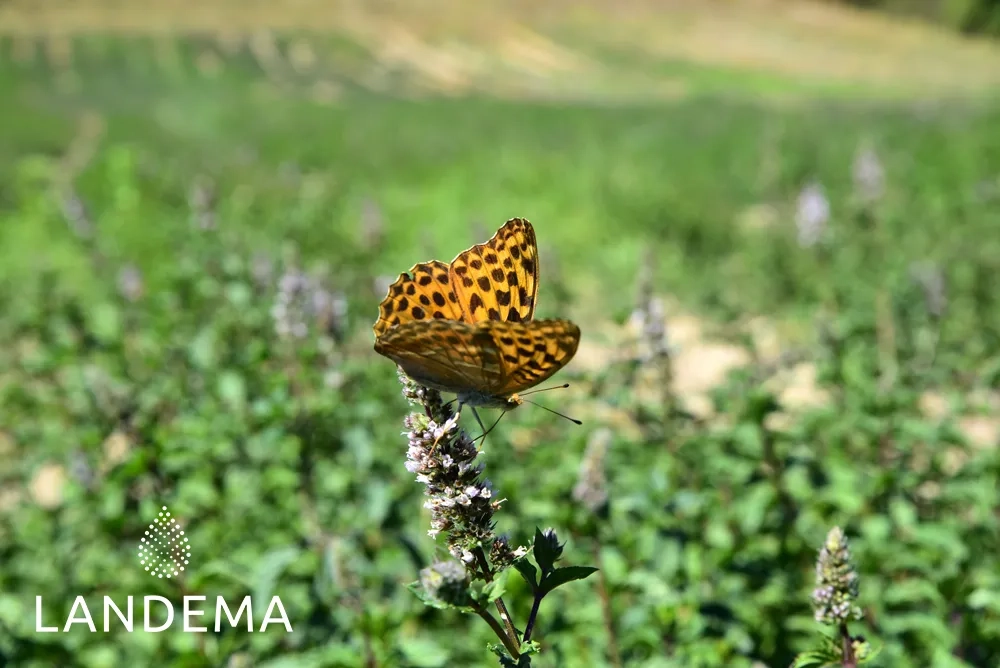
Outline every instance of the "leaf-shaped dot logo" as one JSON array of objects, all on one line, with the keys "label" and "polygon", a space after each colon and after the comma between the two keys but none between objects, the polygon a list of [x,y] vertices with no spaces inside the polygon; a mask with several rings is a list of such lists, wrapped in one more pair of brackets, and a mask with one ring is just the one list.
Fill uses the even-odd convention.
[{"label": "leaf-shaped dot logo", "polygon": [[138,553],[140,563],[146,571],[155,577],[169,579],[184,571],[191,554],[188,538],[164,505],[157,517],[149,526],[140,542]]}]

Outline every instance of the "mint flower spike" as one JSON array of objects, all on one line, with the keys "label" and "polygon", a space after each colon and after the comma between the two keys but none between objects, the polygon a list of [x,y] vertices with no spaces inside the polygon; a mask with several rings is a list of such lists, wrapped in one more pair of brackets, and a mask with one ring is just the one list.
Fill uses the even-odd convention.
[{"label": "mint flower spike", "polygon": [[424,413],[412,412],[404,420],[408,442],[406,468],[425,488],[426,501],[423,506],[431,512],[431,527],[428,533],[435,538],[442,532],[446,532],[449,552],[455,558],[472,567],[475,558],[474,553],[479,547],[491,545],[494,541],[493,516],[504,500],[496,499],[490,482],[481,478],[482,466],[476,462],[480,453],[467,433],[460,429],[458,423],[459,415],[443,403],[439,392],[418,386],[400,372],[404,396],[411,404],[422,405]]},{"label": "mint flower spike", "polygon": [[446,606],[469,607],[472,603],[468,590],[471,578],[465,567],[461,564],[453,560],[448,560],[434,563],[420,571],[420,584],[427,601],[432,604]]},{"label": "mint flower spike", "polygon": [[[482,465],[475,462],[480,453],[469,436],[458,425],[459,415],[444,403],[439,392],[418,385],[397,368],[403,395],[411,405],[422,407],[423,411],[410,413],[404,420],[408,445],[405,466],[425,488],[425,507],[431,512],[431,527],[427,534],[436,539],[443,531],[451,556],[456,560],[448,566],[438,565],[421,573],[421,595],[428,604],[470,607],[492,627],[510,655],[516,659],[520,656],[518,633],[503,601],[499,596],[492,600],[500,616],[500,623],[466,593],[465,603],[459,603],[472,581],[481,580],[494,587],[494,572],[513,563],[527,552],[526,548],[511,549],[505,538],[498,539],[494,532],[493,514],[501,507],[503,499],[496,499],[491,483],[481,479]],[[463,567],[468,578],[460,581],[455,570]],[[491,567],[484,548],[489,548],[495,561]]]},{"label": "mint flower spike", "polygon": [[862,610],[856,603],[859,592],[859,577],[852,564],[847,538],[839,527],[834,527],[829,532],[817,560],[816,569],[816,587],[812,594],[812,602],[816,621],[831,626],[838,626],[848,621],[862,619]]}]

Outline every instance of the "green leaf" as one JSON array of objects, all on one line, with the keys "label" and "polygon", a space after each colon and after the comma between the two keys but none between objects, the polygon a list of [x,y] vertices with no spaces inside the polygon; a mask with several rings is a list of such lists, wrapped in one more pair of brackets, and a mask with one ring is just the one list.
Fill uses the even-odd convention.
[{"label": "green leaf", "polygon": [[[256,663],[251,660],[247,663],[238,665],[253,665],[259,668],[320,668],[333,665],[349,668],[364,666],[361,655],[350,646],[328,645],[329,646],[295,654],[286,654],[280,657]],[[232,659],[229,665],[233,665]]]},{"label": "green leaf", "polygon": [[502,578],[498,578],[486,584],[485,584],[482,591],[488,602],[491,603],[505,594],[506,590],[505,583]]},{"label": "green leaf", "polygon": [[514,562],[514,567],[521,576],[531,587],[531,591],[536,591],[538,588],[538,570],[533,563],[524,558],[521,558]]},{"label": "green leaf", "polygon": [[406,659],[406,664],[422,668],[435,668],[446,665],[450,656],[447,650],[428,636],[421,636],[401,639],[399,643],[399,649]]},{"label": "green leaf", "polygon": [[534,640],[522,645],[521,654],[517,662],[512,659],[503,645],[498,643],[491,643],[487,644],[487,649],[497,657],[500,665],[504,668],[529,668],[531,665],[531,656],[539,653],[541,647]]},{"label": "green leaf", "polygon": [[220,373],[217,380],[217,390],[219,395],[231,410],[240,410],[244,407],[246,400],[246,384],[242,375],[234,371],[228,370]]},{"label": "green leaf", "polygon": [[541,645],[538,641],[532,640],[525,643],[520,643],[519,652],[524,656],[535,655],[541,653]]},{"label": "green leaf", "polygon": [[407,589],[412,593],[422,602],[426,605],[438,609],[447,609],[451,606],[438,599],[430,597],[419,580],[410,583],[406,585]]},{"label": "green leaf", "polygon": [[95,337],[103,343],[110,343],[116,340],[120,337],[121,329],[121,315],[119,310],[115,305],[108,303],[102,303],[94,306],[90,313],[90,328]]},{"label": "green leaf", "polygon": [[746,399],[742,412],[741,421],[748,422],[757,425],[761,425],[769,414],[781,409],[774,395],[764,390],[758,389],[750,392]]},{"label": "green leaf", "polygon": [[0,595],[0,623],[8,628],[12,628],[23,620],[29,619],[29,614],[24,604],[17,598],[11,595]]},{"label": "green leaf", "polygon": [[215,576],[221,576],[221,578],[238,584],[249,589],[253,583],[244,569],[238,567],[230,561],[219,559],[207,563],[199,568],[192,574],[190,584],[194,589],[198,589],[206,584]]},{"label": "green leaf", "polygon": [[967,604],[974,610],[979,610],[986,609],[995,612],[1000,612],[1000,592],[982,588],[972,591],[967,600]]},{"label": "green leaf", "polygon": [[876,646],[868,641],[864,641],[861,648],[857,650],[859,664],[866,664],[874,662],[885,646],[880,644]]},{"label": "green leaf", "polygon": [[192,340],[188,347],[188,353],[190,361],[197,367],[203,369],[208,369],[214,366],[216,362],[218,352],[216,347],[217,343],[217,339],[215,331],[209,327],[206,327]]},{"label": "green leaf", "polygon": [[584,566],[570,566],[556,569],[543,578],[541,585],[541,590],[543,595],[566,583],[577,580],[585,579],[598,570],[597,568]]},{"label": "green leaf", "polygon": [[273,550],[263,555],[256,571],[253,598],[258,601],[270,601],[277,582],[287,567],[299,557],[301,550],[296,547],[285,547]]},{"label": "green leaf", "polygon": [[834,665],[839,661],[839,656],[831,656],[828,650],[822,649],[817,649],[804,652],[796,656],[789,668],[821,668]]},{"label": "green leaf", "polygon": [[447,609],[456,610],[463,612],[472,612],[473,608],[468,606],[462,606],[451,604],[429,595],[420,581],[416,581],[406,585],[407,589],[413,593],[421,602],[430,607],[443,610]]}]

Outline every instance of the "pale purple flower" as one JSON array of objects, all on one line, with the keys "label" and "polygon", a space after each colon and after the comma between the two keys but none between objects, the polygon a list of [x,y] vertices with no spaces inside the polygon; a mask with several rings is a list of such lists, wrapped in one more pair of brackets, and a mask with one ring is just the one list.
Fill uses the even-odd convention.
[{"label": "pale purple flower", "polygon": [[942,316],[947,306],[947,293],[944,275],[939,266],[931,262],[919,262],[910,266],[911,279],[922,289],[927,310],[933,317],[938,318]]},{"label": "pale purple flower", "polygon": [[67,224],[74,235],[81,239],[88,239],[92,237],[94,230],[90,215],[85,204],[79,196],[74,193],[70,193],[61,200],[63,215]]},{"label": "pale purple flower", "polygon": [[822,185],[817,182],[812,182],[805,186],[798,197],[796,217],[797,236],[799,245],[804,248],[809,248],[820,242],[826,230],[830,215],[830,203],[826,196]]},{"label": "pale purple flower", "polygon": [[608,500],[608,495],[606,470],[606,458],[613,436],[612,430],[605,428],[601,428],[594,432],[589,439],[581,464],[578,476],[578,481],[572,492],[573,498],[591,512],[597,512],[604,507]]},{"label": "pale purple flower", "polygon": [[143,294],[144,288],[141,272],[135,265],[129,264],[121,268],[118,274],[117,282],[120,295],[128,301],[133,302],[137,301]]},{"label": "pale purple flower", "polygon": [[869,146],[861,149],[856,155],[852,171],[855,189],[864,203],[872,203],[881,198],[884,192],[884,169],[874,149]]}]

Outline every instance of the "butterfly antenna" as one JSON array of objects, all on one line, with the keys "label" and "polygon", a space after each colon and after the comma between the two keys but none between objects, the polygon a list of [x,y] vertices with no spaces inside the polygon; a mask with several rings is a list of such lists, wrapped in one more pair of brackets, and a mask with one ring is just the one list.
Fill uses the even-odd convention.
[{"label": "butterfly antenna", "polygon": [[569,382],[562,385],[545,388],[532,390],[525,392],[519,393],[519,396],[524,396],[540,392],[552,390],[557,389],[565,389],[569,387]]},{"label": "butterfly antenna", "polygon": [[[582,425],[582,421],[573,418],[559,412],[537,403],[529,400],[523,400],[526,402],[539,407],[547,411],[570,421],[578,425]],[[547,388],[550,389],[557,389],[555,388]]]}]

